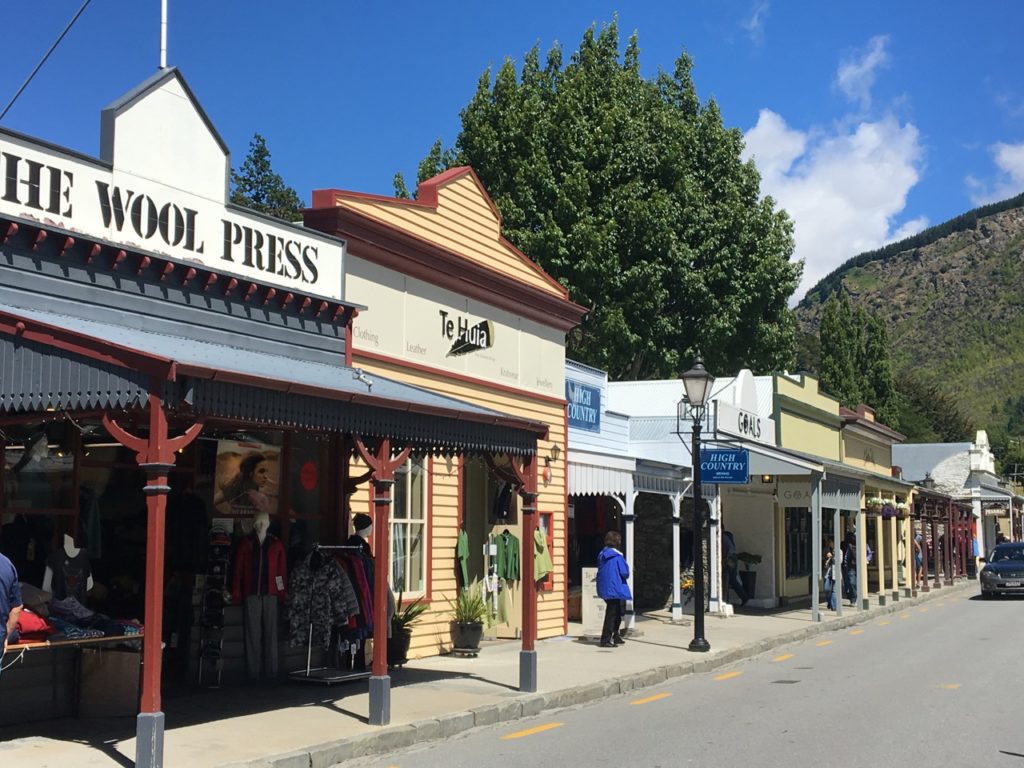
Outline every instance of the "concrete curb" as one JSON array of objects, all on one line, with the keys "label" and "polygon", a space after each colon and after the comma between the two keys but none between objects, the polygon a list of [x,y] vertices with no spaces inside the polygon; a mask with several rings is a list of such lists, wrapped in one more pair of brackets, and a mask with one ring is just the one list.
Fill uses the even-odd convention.
[{"label": "concrete curb", "polygon": [[901,612],[907,608],[977,586],[977,580],[969,580],[912,598],[902,597],[897,601],[848,614],[838,618],[747,644],[718,655],[666,665],[606,680],[545,693],[522,694],[506,702],[478,707],[464,712],[450,713],[404,725],[390,726],[368,733],[258,760],[232,763],[225,768],[329,768],[350,759],[384,753],[429,741],[442,740],[477,727],[513,721],[550,711],[587,704],[693,674],[707,672],[827,632],[840,631],[883,615]]}]

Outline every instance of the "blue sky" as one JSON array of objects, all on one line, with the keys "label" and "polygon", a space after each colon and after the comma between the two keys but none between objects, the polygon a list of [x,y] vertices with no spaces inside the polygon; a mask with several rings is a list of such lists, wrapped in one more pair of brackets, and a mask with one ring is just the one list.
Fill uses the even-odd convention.
[{"label": "blue sky", "polygon": [[[845,259],[983,204],[1024,192],[1024,4],[1015,0],[843,2],[812,0],[671,0],[628,3],[518,0],[514,3],[403,2],[353,3],[340,0],[169,0],[168,64],[179,67],[231,150],[234,166],[243,160],[254,131],[266,137],[275,168],[308,204],[312,189],[332,187],[392,195],[392,177],[400,169],[411,184],[419,161],[436,138],[451,146],[459,128],[458,116],[483,70],[511,58],[518,63],[534,43],[544,52],[557,40],[569,57],[588,26],[618,18],[622,42],[636,30],[645,77],[670,68],[682,49],[692,56],[699,95],[717,100],[727,126],[740,128],[763,177],[762,188],[795,218],[798,257],[806,261],[804,280],[795,298]],[[156,71],[159,61],[159,0],[94,0],[0,125],[92,155],[98,154],[100,109]],[[6,1],[0,91],[1,110],[81,4],[81,0]]]}]

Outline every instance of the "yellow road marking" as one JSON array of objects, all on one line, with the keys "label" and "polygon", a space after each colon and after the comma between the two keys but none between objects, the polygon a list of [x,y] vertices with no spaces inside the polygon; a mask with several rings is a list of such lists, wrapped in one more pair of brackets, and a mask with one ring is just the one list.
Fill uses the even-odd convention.
[{"label": "yellow road marking", "polygon": [[854,635],[858,635],[863,633],[865,631],[862,629],[853,629],[855,630],[851,630],[849,634]]},{"label": "yellow road marking", "polygon": [[795,655],[791,653],[787,653],[776,657],[772,660],[775,662],[781,662],[791,658]]},{"label": "yellow road marking", "polygon": [[664,692],[641,699],[630,702],[631,705],[637,705],[644,704],[663,699],[672,696],[672,693]]},{"label": "yellow road marking", "polygon": [[501,737],[502,740],[509,740],[521,738],[550,730],[560,727],[564,724],[561,723],[553,722],[528,729],[508,734]]},{"label": "yellow road marking", "polygon": [[918,609],[921,612],[928,612],[929,609],[926,607],[922,607]]},{"label": "yellow road marking", "polygon": [[900,615],[900,619],[905,619],[909,618],[909,614],[907,613],[901,613]]},{"label": "yellow road marking", "polygon": [[717,681],[721,681],[726,680],[740,676],[743,673],[740,671],[734,671],[722,674],[712,678]]},{"label": "yellow road marking", "polygon": [[832,640],[825,640],[818,642],[816,645],[819,647],[827,646],[833,642]]},{"label": "yellow road marking", "polygon": [[879,626],[886,626],[890,624],[890,622],[888,621],[880,621],[879,624]]},{"label": "yellow road marking", "polygon": [[940,684],[935,687],[950,690],[955,690],[960,688],[961,684],[950,683],[946,684]]}]

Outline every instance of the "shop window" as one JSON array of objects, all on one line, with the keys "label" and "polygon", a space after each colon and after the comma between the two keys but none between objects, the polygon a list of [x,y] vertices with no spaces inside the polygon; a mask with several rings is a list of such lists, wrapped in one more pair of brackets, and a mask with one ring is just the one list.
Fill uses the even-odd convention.
[{"label": "shop window", "polygon": [[811,517],[809,509],[801,507],[786,507],[784,515],[785,529],[784,533],[785,551],[785,572],[786,578],[795,578],[809,575],[811,571],[812,548],[811,533]]},{"label": "shop window", "polygon": [[426,589],[427,560],[426,556],[427,538],[427,495],[428,491],[426,458],[409,459],[395,474],[394,501],[391,522],[391,587],[396,593],[400,591],[406,596],[424,593]]},{"label": "shop window", "polygon": [[8,443],[4,449],[3,503],[5,511],[54,513],[73,511],[77,506],[74,483],[75,451],[68,425],[62,422],[41,425],[26,431],[21,439]]},{"label": "shop window", "polygon": [[337,543],[328,526],[323,524],[324,503],[328,495],[329,473],[325,470],[329,460],[329,442],[321,436],[296,432],[289,435],[288,452],[288,482],[283,491],[287,496],[283,506],[286,516],[286,536],[289,567],[293,567],[312,550],[314,544],[332,544]]}]

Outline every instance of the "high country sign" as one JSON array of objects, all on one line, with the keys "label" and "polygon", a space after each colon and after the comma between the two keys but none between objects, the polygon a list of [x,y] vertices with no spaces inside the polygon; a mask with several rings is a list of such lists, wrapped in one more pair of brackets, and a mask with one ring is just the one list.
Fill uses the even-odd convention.
[{"label": "high country sign", "polygon": [[601,390],[596,387],[580,383],[567,378],[565,385],[566,390],[567,412],[569,427],[595,432],[600,432],[601,412]]},{"label": "high country sign", "polygon": [[749,452],[744,449],[737,450],[731,449],[700,449],[700,468],[702,483],[729,484],[746,484],[749,479]]},{"label": "high country sign", "polygon": [[196,262],[207,268],[334,299],[343,299],[342,242],[224,205],[214,200],[78,158],[0,131],[0,213],[47,223],[88,236],[182,260]]}]

